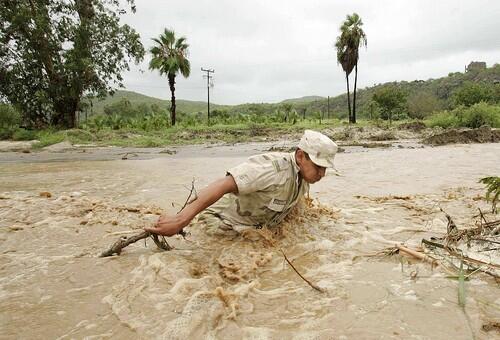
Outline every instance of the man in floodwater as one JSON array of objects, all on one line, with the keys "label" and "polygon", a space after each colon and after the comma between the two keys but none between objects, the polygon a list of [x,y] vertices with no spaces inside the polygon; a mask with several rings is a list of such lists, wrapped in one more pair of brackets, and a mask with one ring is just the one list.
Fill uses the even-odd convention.
[{"label": "man in floodwater", "polygon": [[162,215],[154,227],[144,229],[150,232],[166,236],[171,236],[177,234],[190,223],[193,218],[203,211],[199,219],[216,219],[217,229],[239,231],[250,228],[267,226],[271,227],[278,225],[309,189],[309,184],[315,183],[325,176],[326,168],[334,168],[333,159],[339,147],[328,137],[316,131],[306,130],[300,141],[296,150],[290,153],[269,153],[250,157],[246,162],[228,170],[225,177],[215,181],[199,192],[197,198],[176,215]]}]

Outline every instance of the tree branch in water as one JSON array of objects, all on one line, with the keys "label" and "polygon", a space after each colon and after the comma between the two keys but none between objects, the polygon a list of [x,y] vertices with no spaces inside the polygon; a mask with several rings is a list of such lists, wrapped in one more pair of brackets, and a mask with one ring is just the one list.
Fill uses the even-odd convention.
[{"label": "tree branch in water", "polygon": [[[139,234],[129,237],[123,236],[117,241],[107,250],[101,253],[99,257],[107,257],[111,256],[115,254],[120,255],[123,248],[124,248],[131,244],[143,239],[150,237],[152,238],[157,247],[163,250],[168,251],[173,249],[173,247],[169,245],[163,235],[159,239],[159,235],[144,231]],[[186,206],[192,202],[197,199],[197,195],[193,179],[190,192],[183,206],[178,213],[183,210]],[[186,233],[182,230],[178,233],[184,237],[185,237]],[[194,192],[195,197],[191,198]]]}]

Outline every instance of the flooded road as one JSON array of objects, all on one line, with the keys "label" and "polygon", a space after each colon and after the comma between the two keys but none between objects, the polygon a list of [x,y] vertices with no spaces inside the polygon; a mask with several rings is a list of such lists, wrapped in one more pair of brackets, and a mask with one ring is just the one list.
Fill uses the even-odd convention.
[{"label": "flooded road", "polygon": [[[192,222],[186,240],[178,236],[167,239],[176,249],[168,252],[159,251],[151,240],[130,245],[119,257],[103,258],[96,257],[121,236],[129,236],[154,222],[162,211],[174,213],[184,204],[194,178],[196,188],[201,188],[253,154],[264,152],[269,146],[261,143],[231,146],[199,147],[178,147],[176,153],[126,160],[58,155],[54,158],[15,161],[13,154],[0,157],[0,339],[137,339],[360,339],[489,339],[499,337],[498,331],[484,331],[482,325],[500,321],[500,288],[492,278],[479,273],[472,275],[466,283],[466,307],[458,306],[456,281],[440,270],[398,255],[390,257],[372,255],[401,242],[410,247],[419,246],[422,238],[446,233],[446,219],[439,207],[452,216],[459,227],[472,224],[479,208],[488,211],[488,204],[479,197],[484,194],[483,185],[477,183],[480,178],[500,174],[500,144],[479,144],[409,149],[371,149],[366,152],[347,152],[336,155],[336,165],[342,176],[329,174],[320,182],[311,186],[312,203],[302,205],[276,230],[250,232],[239,236],[206,234],[201,223]],[[285,261],[280,248],[303,275],[324,291],[320,293],[306,284]]]}]

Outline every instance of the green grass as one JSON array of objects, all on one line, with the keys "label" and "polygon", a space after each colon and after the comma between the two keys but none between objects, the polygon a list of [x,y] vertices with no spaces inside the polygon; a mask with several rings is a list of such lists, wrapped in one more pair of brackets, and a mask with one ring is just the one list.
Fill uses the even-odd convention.
[{"label": "green grass", "polygon": [[31,146],[35,149],[39,149],[53,144],[59,143],[65,140],[65,136],[64,131],[43,130],[38,132],[37,135],[38,142],[32,145],[34,146]]},{"label": "green grass", "polygon": [[42,130],[37,132],[34,137],[40,141],[34,144],[34,148],[41,148],[64,141],[68,141],[72,144],[88,144],[122,146],[151,147],[158,147],[170,145],[224,142],[232,143],[268,139],[278,139],[287,134],[300,134],[306,129],[321,129],[332,127],[344,126],[337,120],[323,121],[321,125],[316,121],[306,121],[298,121],[295,125],[283,123],[271,123],[267,124],[251,123],[242,123],[231,125],[224,125],[220,124],[212,125],[177,126],[158,130],[148,131],[126,128],[116,130],[108,128],[102,128],[98,130],[86,129],[77,129],[57,131],[53,130]]},{"label": "green grass", "polygon": [[373,136],[374,141],[380,139],[386,140],[394,138],[394,130],[396,125],[389,130],[383,130],[389,127],[377,121],[361,120],[355,125],[350,126],[346,120],[330,119],[322,120],[321,124],[316,120],[306,120],[298,120],[296,124],[286,123],[239,123],[230,125],[218,124],[211,125],[201,124],[189,126],[178,125],[174,127],[151,130],[145,130],[137,128],[129,128],[113,129],[109,127],[88,127],[84,129],[58,130],[48,129],[30,133],[31,138],[40,140],[33,147],[37,149],[64,141],[68,141],[72,144],[90,144],[102,146],[141,147],[159,147],[173,145],[212,143],[230,143],[256,141],[268,141],[277,140],[294,136],[299,138],[305,129],[322,130],[327,129],[344,128],[330,133],[333,139],[348,139],[355,129],[361,129],[373,126],[382,128],[378,135]]}]

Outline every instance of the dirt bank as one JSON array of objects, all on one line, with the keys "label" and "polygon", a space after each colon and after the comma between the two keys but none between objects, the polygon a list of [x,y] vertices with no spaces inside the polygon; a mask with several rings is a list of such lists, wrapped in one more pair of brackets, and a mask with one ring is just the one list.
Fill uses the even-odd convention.
[{"label": "dirt bank", "polygon": [[453,129],[438,133],[423,139],[423,143],[433,145],[458,144],[483,143],[496,143],[500,142],[500,129],[493,129],[487,126],[484,126],[477,129]]}]

